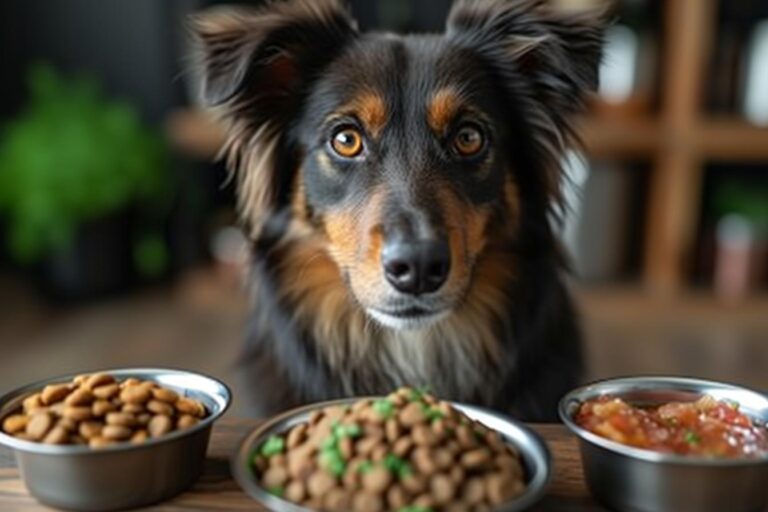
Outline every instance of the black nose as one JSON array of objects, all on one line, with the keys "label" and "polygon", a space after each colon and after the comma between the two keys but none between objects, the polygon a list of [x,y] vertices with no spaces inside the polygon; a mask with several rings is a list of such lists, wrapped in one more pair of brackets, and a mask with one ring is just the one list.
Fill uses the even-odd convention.
[{"label": "black nose", "polygon": [[386,278],[392,286],[401,292],[415,295],[433,292],[439,289],[445,282],[448,276],[450,268],[450,251],[447,242],[440,240],[422,240],[413,242],[397,241],[386,243],[382,251],[382,262]]}]

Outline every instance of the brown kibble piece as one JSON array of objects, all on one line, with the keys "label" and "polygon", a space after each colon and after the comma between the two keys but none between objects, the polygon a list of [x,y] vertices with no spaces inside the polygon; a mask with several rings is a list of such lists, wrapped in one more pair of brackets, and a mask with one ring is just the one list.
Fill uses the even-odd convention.
[{"label": "brown kibble piece", "polygon": [[416,474],[412,474],[407,476],[401,480],[401,485],[410,493],[415,495],[421,493],[426,490],[427,486],[427,481],[425,477],[421,475]]},{"label": "brown kibble piece", "polygon": [[419,447],[412,453],[412,462],[421,473],[425,475],[430,476],[438,470],[437,466],[429,449],[424,447]]},{"label": "brown kibble piece", "polygon": [[305,499],[307,494],[305,485],[301,481],[293,480],[286,487],[284,496],[287,500],[298,503]]},{"label": "brown kibble piece", "polygon": [[389,508],[394,510],[398,510],[406,506],[408,502],[408,495],[406,491],[399,485],[393,485],[387,492],[386,498]]},{"label": "brown kibble piece", "polygon": [[111,412],[107,414],[105,418],[108,425],[111,425],[127,427],[132,427],[136,425],[137,421],[134,415],[126,412]]},{"label": "brown kibble piece", "polygon": [[28,416],[20,414],[8,416],[3,422],[3,431],[8,434],[13,435],[25,430],[26,427],[29,420]]},{"label": "brown kibble piece", "polygon": [[149,437],[148,431],[144,430],[139,430],[134,432],[129,441],[133,444],[141,444],[147,441]]},{"label": "brown kibble piece", "polygon": [[449,504],[455,494],[455,485],[450,476],[443,473],[440,473],[433,476],[430,480],[430,492],[436,504],[443,505]]},{"label": "brown kibble piece", "polygon": [[89,390],[93,390],[98,387],[108,385],[114,383],[115,379],[111,375],[103,373],[98,373],[90,376],[84,381],[83,386]]},{"label": "brown kibble piece", "polygon": [[163,415],[155,415],[150,421],[147,428],[151,437],[156,438],[166,434],[171,431],[173,426],[172,421],[169,416]]},{"label": "brown kibble piece", "polygon": [[438,438],[430,426],[424,424],[420,424],[413,427],[412,434],[411,434],[414,441],[417,445],[430,447],[436,445],[438,442]]},{"label": "brown kibble piece", "polygon": [[472,477],[464,485],[461,492],[462,501],[470,505],[476,505],[481,503],[485,498],[485,485],[484,480],[480,477]]},{"label": "brown kibble piece", "polygon": [[189,428],[199,423],[199,419],[190,415],[182,415],[177,421],[177,429],[184,429]]},{"label": "brown kibble piece", "polygon": [[264,474],[262,478],[262,483],[264,487],[268,489],[276,487],[282,487],[288,480],[289,476],[286,468],[281,466],[275,466],[269,468]]},{"label": "brown kibble piece", "polygon": [[142,381],[138,379],[134,378],[126,378],[120,385],[121,389],[124,389],[128,387],[137,386],[143,383],[142,382]]},{"label": "brown kibble piece", "polygon": [[110,402],[106,400],[98,400],[93,403],[91,407],[92,415],[96,417],[101,417],[109,413],[117,410],[117,406]]},{"label": "brown kibble piece", "polygon": [[325,510],[336,512],[347,512],[350,510],[352,503],[352,494],[342,488],[333,488],[323,497],[323,506]]},{"label": "brown kibble piece", "polygon": [[288,449],[292,449],[296,447],[300,444],[305,441],[307,433],[308,428],[306,423],[303,423],[296,426],[290,430],[286,439],[286,444]]},{"label": "brown kibble piece", "polygon": [[91,421],[87,421],[79,424],[79,428],[78,429],[79,435],[88,440],[101,435],[101,431],[104,426],[99,422]]},{"label": "brown kibble piece", "polygon": [[392,473],[384,467],[380,466],[375,466],[374,468],[362,476],[362,486],[366,491],[374,493],[380,493],[384,492],[392,481]]},{"label": "brown kibble piece", "polygon": [[321,497],[336,485],[335,479],[324,470],[316,470],[309,478],[307,483],[310,496],[315,497]]},{"label": "brown kibble piece", "polygon": [[423,494],[414,499],[413,505],[417,507],[428,508],[433,508],[435,504],[433,498],[428,494]]},{"label": "brown kibble piece", "polygon": [[179,398],[175,403],[175,407],[180,413],[187,414],[200,418],[204,417],[206,412],[204,406],[198,401],[193,399],[187,398]]},{"label": "brown kibble piece", "polygon": [[456,430],[456,435],[459,445],[464,449],[470,449],[476,447],[476,439],[474,433],[469,425],[459,425]]},{"label": "brown kibble piece", "polygon": [[121,412],[123,412],[134,415],[134,416],[145,412],[146,408],[142,404],[136,403],[125,403],[121,408]]},{"label": "brown kibble piece", "polygon": [[165,403],[174,404],[178,400],[179,396],[175,391],[165,388],[160,387],[152,389],[152,395],[154,399]]},{"label": "brown kibble piece", "polygon": [[70,432],[75,432],[78,428],[78,422],[75,421],[69,418],[60,418],[56,424],[56,425],[65,429]]},{"label": "brown kibble piece", "polygon": [[44,407],[40,393],[36,393],[26,398],[23,402],[23,411],[29,415],[33,410],[38,409]]},{"label": "brown kibble piece", "polygon": [[68,384],[58,384],[54,385],[46,385],[41,394],[41,400],[43,405],[50,405],[56,402],[62,401],[69,394],[71,390]]},{"label": "brown kibble piece", "polygon": [[503,474],[495,474],[486,478],[485,487],[488,500],[494,505],[500,504],[513,498],[522,492],[522,483],[518,480],[514,479],[507,475]]},{"label": "brown kibble piece", "polygon": [[148,401],[152,396],[151,388],[142,384],[138,384],[125,387],[121,391],[119,396],[121,401],[125,403],[142,404]]},{"label": "brown kibble piece", "polygon": [[90,447],[96,449],[105,448],[114,444],[115,444],[115,441],[99,436],[100,437],[95,437],[87,441]]},{"label": "brown kibble piece", "polygon": [[144,426],[148,425],[149,421],[151,420],[152,416],[150,413],[145,413],[137,414],[136,419],[138,425]]},{"label": "brown kibble piece", "polygon": [[53,420],[51,415],[47,412],[39,412],[32,415],[25,426],[25,433],[31,440],[38,441],[42,440],[53,426]]},{"label": "brown kibble piece", "polygon": [[146,409],[155,414],[162,414],[168,416],[172,416],[174,413],[174,407],[168,403],[160,400],[153,399],[146,403]]},{"label": "brown kibble piece", "polygon": [[480,468],[487,465],[491,460],[491,454],[487,448],[479,448],[463,454],[460,459],[461,464],[466,468],[471,470]]},{"label": "brown kibble piece", "polygon": [[401,410],[398,416],[401,424],[406,427],[413,427],[413,426],[426,421],[426,416],[423,410],[421,402],[411,402]]},{"label": "brown kibble piece", "polygon": [[399,424],[395,418],[391,418],[386,421],[385,426],[385,431],[387,440],[389,443],[393,443],[397,441],[401,434],[401,430]]},{"label": "brown kibble piece", "polygon": [[87,406],[65,406],[61,415],[65,418],[78,422],[87,420],[91,418],[92,414],[91,407]]},{"label": "brown kibble piece", "polygon": [[71,406],[85,406],[89,405],[94,401],[95,397],[89,390],[85,389],[77,389],[66,397],[64,401],[65,404]]},{"label": "brown kibble piece", "polygon": [[108,400],[114,397],[119,393],[120,389],[119,385],[115,383],[96,387],[92,391],[93,394],[97,399]]},{"label": "brown kibble piece", "polygon": [[118,425],[107,425],[103,427],[101,432],[101,436],[107,439],[114,440],[124,440],[130,438],[133,432],[130,428],[124,426]]},{"label": "brown kibble piece", "polygon": [[52,444],[59,445],[66,444],[69,440],[69,434],[68,430],[61,426],[56,426],[43,438],[42,442],[46,444]]},{"label": "brown kibble piece", "polygon": [[353,498],[353,510],[361,512],[382,512],[385,508],[383,500],[380,496],[364,491],[356,492]]},{"label": "brown kibble piece", "polygon": [[392,450],[395,455],[401,458],[406,457],[409,452],[414,445],[412,438],[410,437],[403,437],[397,440],[394,444]]}]

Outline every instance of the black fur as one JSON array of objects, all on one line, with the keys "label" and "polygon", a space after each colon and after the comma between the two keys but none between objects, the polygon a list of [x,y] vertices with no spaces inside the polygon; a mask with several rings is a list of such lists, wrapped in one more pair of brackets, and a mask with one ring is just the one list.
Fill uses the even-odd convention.
[{"label": "black fur", "polygon": [[[516,236],[491,242],[505,250],[518,276],[504,292],[510,305],[508,314],[493,326],[504,356],[488,363],[486,382],[455,397],[517,414],[527,420],[553,420],[558,397],[579,381],[582,361],[577,322],[561,277],[563,262],[550,224],[560,205],[560,157],[573,138],[569,117],[580,110],[585,94],[595,86],[600,50],[600,24],[596,16],[567,17],[550,11],[544,2],[533,0],[457,0],[449,19],[446,34],[402,36],[357,33],[353,19],[335,0],[278,0],[263,10],[203,15],[195,26],[202,44],[206,102],[221,107],[232,128],[231,165],[242,172],[255,151],[271,157],[259,176],[266,193],[244,216],[253,240],[252,276],[257,303],[249,327],[251,370],[264,414],[305,402],[342,396],[351,392],[342,382],[351,382],[354,394],[385,393],[390,382],[374,367],[332,368],[308,328],[297,321],[284,297],[279,268],[292,241],[284,240],[294,214],[291,208],[297,167],[305,168],[304,189],[310,224],[322,231],[322,215],[345,205],[363,202],[374,187],[400,187],[407,192],[389,196],[386,210],[393,219],[405,210],[432,228],[442,221],[429,190],[436,182],[459,194],[470,207],[492,207],[496,224],[510,223],[501,207],[501,191],[508,172],[512,172],[521,200]],[[366,159],[333,162],[334,174],[322,170],[325,143],[339,122],[329,123],[327,114],[371,81],[384,93],[392,113],[385,133],[370,148]],[[458,160],[447,154],[419,117],[429,92],[444,83],[457,84],[481,113],[470,120],[484,126],[492,143],[482,158]]]}]

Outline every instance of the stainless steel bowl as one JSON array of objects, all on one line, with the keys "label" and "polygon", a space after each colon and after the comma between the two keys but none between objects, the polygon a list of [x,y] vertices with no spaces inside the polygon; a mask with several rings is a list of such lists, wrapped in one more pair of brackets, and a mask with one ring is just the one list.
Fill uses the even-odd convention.
[{"label": "stainless steel bowl", "polygon": [[580,447],[586,480],[594,498],[616,510],[646,512],[743,512],[764,510],[768,502],[768,455],[747,459],[717,459],[666,454],[630,447],[604,438],[579,427],[573,420],[574,414],[582,402],[604,395],[612,395],[637,405],[655,405],[672,401],[693,401],[705,394],[720,400],[733,401],[740,404],[741,410],[760,424],[768,423],[768,398],[764,395],[738,386],[702,380],[671,377],[637,377],[608,380],[592,384],[571,392],[562,399],[559,410],[561,419],[580,439]]},{"label": "stainless steel bowl", "polygon": [[[227,409],[231,400],[230,390],[218,380],[203,375],[179,370],[142,368],[138,369],[99,370],[121,379],[132,377],[152,381],[176,391],[181,395],[201,401],[209,411],[209,416],[193,427],[138,445],[121,444],[97,450],[84,446],[54,446],[25,441],[0,433],[0,442],[14,451],[19,470],[30,493],[42,503],[65,509],[102,511],[130,508],[150,504],[172,497],[190,486],[202,472],[212,425]],[[19,409],[24,398],[50,384],[71,381],[74,375],[43,380],[13,391],[0,398],[0,421]]]},{"label": "stainless steel bowl", "polygon": [[[514,512],[526,510],[542,498],[550,482],[551,472],[551,459],[547,447],[537,434],[520,424],[488,410],[474,406],[452,403],[454,407],[469,417],[500,433],[504,439],[520,453],[527,476],[527,487],[524,494],[503,506],[497,508],[495,512]],[[311,412],[317,409],[338,405],[350,405],[363,398],[353,398],[314,404],[289,411],[264,424],[249,434],[241,443],[237,452],[233,455],[231,464],[234,477],[244,491],[265,507],[276,512],[308,512],[311,510],[271,495],[257,483],[251,465],[251,460],[258,447],[270,436],[283,433],[300,423],[308,421]]]}]

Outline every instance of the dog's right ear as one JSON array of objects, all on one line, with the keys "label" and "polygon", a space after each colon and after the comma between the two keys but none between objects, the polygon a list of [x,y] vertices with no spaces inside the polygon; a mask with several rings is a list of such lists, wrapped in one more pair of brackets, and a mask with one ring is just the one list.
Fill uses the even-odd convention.
[{"label": "dog's right ear", "polygon": [[258,237],[265,222],[284,207],[293,172],[292,164],[279,161],[281,138],[290,122],[296,115],[312,82],[327,64],[331,62],[357,34],[356,24],[339,0],[275,0],[262,9],[244,9],[220,8],[205,12],[192,20],[192,27],[200,44],[203,99],[208,106],[216,106],[227,125],[228,139],[223,150],[227,156],[228,168],[238,175],[240,212],[253,238]]},{"label": "dog's right ear", "polygon": [[310,79],[323,65],[331,60],[357,32],[355,23],[339,0],[279,0],[260,9],[234,8],[214,8],[192,18],[192,29],[200,43],[203,78],[202,99],[210,106],[228,105],[237,108],[247,107],[249,112],[268,119],[273,114],[284,112]]}]

